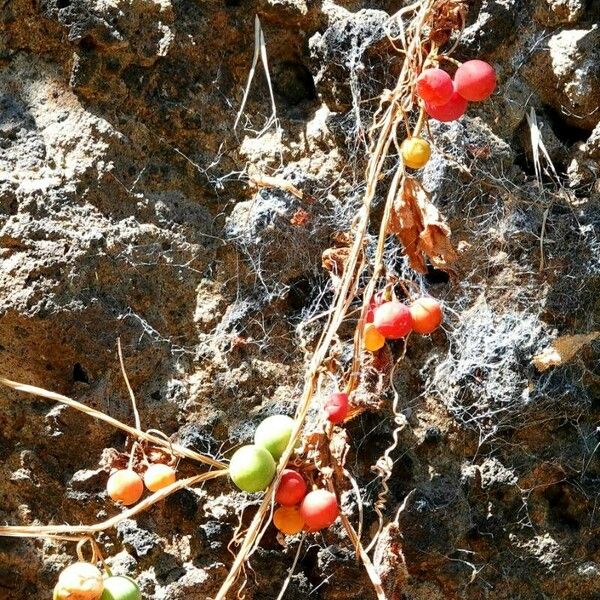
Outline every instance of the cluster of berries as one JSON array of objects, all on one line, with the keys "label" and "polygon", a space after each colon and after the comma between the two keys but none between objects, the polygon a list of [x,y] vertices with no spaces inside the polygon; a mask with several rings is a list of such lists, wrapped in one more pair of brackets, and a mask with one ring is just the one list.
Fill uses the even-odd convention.
[{"label": "cluster of berries", "polygon": [[412,331],[424,335],[430,334],[441,325],[443,318],[442,307],[438,301],[430,297],[422,297],[414,301],[410,306],[395,300],[385,302],[380,294],[374,297],[366,317],[366,322],[363,339],[364,348],[369,351],[375,352],[381,349],[385,344],[386,340],[397,340],[405,337]]},{"label": "cluster of berries", "polygon": [[276,528],[285,535],[294,535],[303,530],[313,532],[330,527],[340,514],[336,495],[326,489],[316,489],[307,493],[307,486],[301,474],[291,469],[285,469],[275,496],[275,501],[281,505],[273,513],[273,522]]},{"label": "cluster of berries", "polygon": [[[241,491],[256,492],[264,490],[272,481],[276,472],[276,463],[280,458],[288,444],[294,428],[294,419],[284,415],[275,415],[267,418],[260,423],[255,432],[253,444],[241,447],[232,456],[229,466],[229,471],[232,481]],[[273,515],[273,523],[284,534],[293,535],[303,530],[316,531],[330,526],[336,519],[339,513],[336,496],[327,490],[317,489],[307,493],[307,485],[300,473],[290,469],[285,469],[276,493],[276,500],[280,505]]]},{"label": "cluster of berries", "polygon": [[176,471],[168,465],[159,463],[149,465],[142,477],[132,469],[120,469],[111,474],[107,483],[107,493],[112,500],[127,506],[135,503],[142,497],[144,490],[144,485],[151,492],[155,492],[175,482],[176,478]]},{"label": "cluster of berries", "polygon": [[[430,68],[422,72],[416,83],[416,93],[424,102],[425,110],[429,116],[440,121],[446,122],[458,119],[466,112],[469,101],[482,101],[488,98],[496,88],[496,75],[492,66],[482,60],[472,60],[464,63],[457,70],[453,80],[447,72],[439,68]],[[404,164],[408,167],[414,169],[420,169],[429,161],[431,150],[429,143],[423,139],[415,136],[405,139],[401,146],[401,152]]]},{"label": "cluster of berries", "polygon": [[433,68],[423,71],[417,80],[416,87],[417,94],[424,102],[426,111],[429,116],[441,121],[452,121],[458,119],[466,112],[469,101],[484,101],[494,92],[496,85],[496,75],[492,66],[482,60],[470,60],[461,65],[457,70],[453,81],[448,73],[438,68]]},{"label": "cluster of berries", "polygon": [[112,576],[104,577],[101,571],[91,563],[83,562],[76,562],[63,570],[54,589],[53,600],[142,600],[142,593],[134,580],[125,576]]}]

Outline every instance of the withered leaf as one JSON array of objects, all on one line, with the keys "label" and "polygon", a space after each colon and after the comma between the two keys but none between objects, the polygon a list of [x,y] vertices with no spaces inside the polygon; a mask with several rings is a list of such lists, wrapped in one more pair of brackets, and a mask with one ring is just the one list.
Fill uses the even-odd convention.
[{"label": "withered leaf", "polygon": [[337,232],[333,234],[333,239],[335,246],[325,250],[322,255],[322,264],[323,268],[329,271],[331,277],[335,287],[339,285],[342,276],[351,250],[350,247],[352,240],[351,235],[346,232]]},{"label": "withered leaf", "polygon": [[426,272],[425,255],[434,267],[448,270],[449,264],[457,260],[457,255],[449,239],[451,233],[450,229],[437,209],[432,203],[429,196],[416,179],[405,176],[393,207],[389,225],[389,232],[397,235],[404,248],[412,267],[419,272]]},{"label": "withered leaf", "polygon": [[434,4],[428,16],[428,24],[430,28],[429,39],[439,46],[444,45],[449,39],[453,31],[459,31],[465,24],[468,11],[468,6],[469,2],[466,0],[438,0]]},{"label": "withered leaf", "polygon": [[348,248],[327,248],[322,255],[322,267],[329,271],[333,281],[338,283],[344,271],[345,265],[349,257],[350,249]]},{"label": "withered leaf", "polygon": [[600,337],[600,331],[595,331],[587,334],[566,335],[557,338],[546,348],[539,354],[534,356],[532,361],[537,370],[542,372],[554,366],[559,366],[568,362],[573,359],[584,346],[588,345]]}]

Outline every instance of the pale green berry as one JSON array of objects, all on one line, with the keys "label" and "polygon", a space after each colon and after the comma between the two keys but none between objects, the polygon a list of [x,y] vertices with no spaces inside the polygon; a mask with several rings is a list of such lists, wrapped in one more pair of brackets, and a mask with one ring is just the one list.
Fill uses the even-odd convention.
[{"label": "pale green berry", "polygon": [[229,473],[234,483],[240,490],[248,492],[256,492],[264,490],[271,482],[276,472],[276,467],[274,459],[268,451],[261,447],[254,445],[247,445],[240,448],[236,451],[231,459],[229,466]]},{"label": "pale green berry", "polygon": [[142,598],[141,592],[138,586],[134,580],[125,576],[111,576],[104,580],[104,591],[100,600],[141,600]]},{"label": "pale green berry", "polygon": [[262,421],[256,430],[254,438],[255,444],[268,450],[276,461],[281,457],[291,437],[294,426],[294,421],[291,417],[283,415],[273,415]]}]

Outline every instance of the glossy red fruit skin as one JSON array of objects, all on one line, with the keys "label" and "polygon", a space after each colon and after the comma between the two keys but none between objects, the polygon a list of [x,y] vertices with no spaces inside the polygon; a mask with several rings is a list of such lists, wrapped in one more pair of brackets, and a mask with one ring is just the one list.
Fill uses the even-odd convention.
[{"label": "glossy red fruit skin", "polygon": [[496,87],[496,74],[494,69],[489,63],[479,60],[472,60],[466,62],[458,68],[455,75],[454,82],[454,86],[458,94],[467,100],[472,101],[481,101],[486,99],[492,94]]},{"label": "glossy red fruit skin", "polygon": [[453,121],[458,119],[466,112],[468,104],[467,100],[465,99],[456,92],[455,91],[449,102],[443,105],[434,106],[426,102],[425,105],[425,109],[428,115],[433,118],[440,121],[445,122]]},{"label": "glossy red fruit skin", "polygon": [[317,531],[328,527],[334,523],[339,514],[339,509],[336,496],[332,493],[326,490],[315,490],[306,495],[300,507],[300,513],[305,523],[305,530],[312,532]]},{"label": "glossy red fruit skin", "polygon": [[434,106],[439,105],[443,105],[449,101],[454,91],[452,79],[448,73],[438,68],[433,68],[423,71],[416,81],[416,92],[418,96],[426,102]]},{"label": "glossy red fruit skin", "polygon": [[324,405],[324,409],[330,422],[336,424],[343,422],[348,412],[349,400],[348,395],[343,392],[336,392],[331,394],[330,395]]},{"label": "glossy red fruit skin", "polygon": [[275,498],[276,502],[283,506],[294,506],[300,503],[305,497],[307,492],[307,488],[305,480],[298,472],[291,469],[284,469],[281,480],[276,492]]},{"label": "glossy red fruit skin", "polygon": [[390,301],[383,304],[376,309],[373,322],[376,328],[385,338],[394,340],[402,338],[409,334],[412,329],[412,318],[409,307],[399,301]]}]

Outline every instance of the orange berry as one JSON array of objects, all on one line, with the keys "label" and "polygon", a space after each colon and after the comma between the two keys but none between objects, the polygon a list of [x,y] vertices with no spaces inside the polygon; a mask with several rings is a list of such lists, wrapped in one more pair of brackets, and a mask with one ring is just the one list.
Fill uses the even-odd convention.
[{"label": "orange berry", "polygon": [[304,526],[304,521],[297,507],[293,507],[283,506],[274,511],[273,518],[273,523],[277,529],[286,535],[294,535],[300,532]]},{"label": "orange berry", "polygon": [[443,313],[441,305],[436,299],[429,297],[422,297],[413,302],[410,307],[410,311],[413,321],[413,330],[420,334],[429,334],[436,330],[442,322],[443,318]]},{"label": "orange berry", "polygon": [[404,140],[401,145],[401,151],[404,164],[408,167],[414,169],[420,169],[428,162],[431,155],[431,149],[429,143],[425,140],[421,138],[413,137]]},{"label": "orange berry", "polygon": [[148,490],[155,492],[166,487],[176,481],[176,471],[171,467],[165,464],[157,463],[149,466],[144,475],[144,483]]},{"label": "orange berry", "polygon": [[125,505],[130,505],[135,503],[141,498],[144,489],[143,482],[140,476],[132,470],[128,469],[123,469],[115,472],[111,475],[107,483],[107,492],[109,496],[113,501],[121,503]]},{"label": "orange berry", "polygon": [[373,323],[369,323],[365,325],[363,337],[363,345],[366,350],[373,352],[377,351],[382,348],[385,344],[385,338],[377,329]]}]

